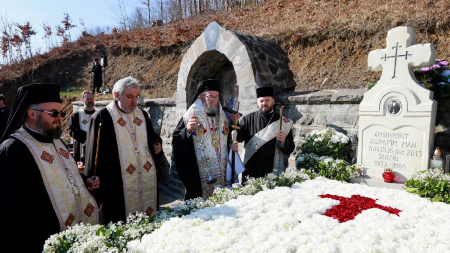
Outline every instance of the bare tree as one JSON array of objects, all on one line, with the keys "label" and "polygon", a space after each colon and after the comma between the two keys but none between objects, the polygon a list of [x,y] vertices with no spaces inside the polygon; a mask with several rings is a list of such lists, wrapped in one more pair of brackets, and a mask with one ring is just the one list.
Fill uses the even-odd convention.
[{"label": "bare tree", "polygon": [[163,12],[164,14],[163,4],[163,0],[160,0],[160,20],[164,21],[164,17]]},{"label": "bare tree", "polygon": [[145,5],[147,7],[148,17],[148,26],[151,26],[151,1],[149,0],[141,0],[141,3]]},{"label": "bare tree", "polygon": [[112,6],[109,8],[110,10],[113,14],[113,19],[114,19],[119,23],[122,28],[127,30],[130,28],[129,25],[129,19],[128,14],[126,9],[126,5],[124,4],[123,0],[117,0],[117,5],[113,6]]}]

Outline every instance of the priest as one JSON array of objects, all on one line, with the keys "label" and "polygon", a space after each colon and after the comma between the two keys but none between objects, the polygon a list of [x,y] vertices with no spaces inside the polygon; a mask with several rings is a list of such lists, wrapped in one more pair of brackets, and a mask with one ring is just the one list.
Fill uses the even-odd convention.
[{"label": "priest", "polygon": [[[180,120],[173,134],[173,156],[177,171],[186,189],[185,200],[201,197],[205,199],[211,196],[215,188],[221,186],[225,186],[226,180],[226,172],[230,137],[229,130],[229,123],[222,109],[219,99],[220,82],[216,80],[206,80],[200,82],[192,104]],[[232,114],[232,120],[237,116]]]},{"label": "priest", "polygon": [[87,180],[79,174],[75,161],[64,144],[60,139],[61,133],[61,122],[66,113],[61,111],[62,107],[59,94],[60,90],[59,84],[34,84],[20,87],[13,105],[5,133],[0,141],[0,227],[5,231],[0,238],[4,245],[10,245],[18,251],[37,252],[42,252],[45,241],[53,234],[58,233],[80,222],[92,224],[98,223],[99,219],[97,204],[89,191],[98,188],[99,184],[98,178],[93,182],[92,178]]},{"label": "priest", "polygon": [[284,155],[288,155],[293,152],[295,146],[293,140],[293,135],[291,130],[293,122],[284,116],[280,121],[280,115],[274,111],[273,107],[275,103],[272,87],[261,87],[256,90],[258,111],[250,113],[239,120],[238,128],[237,142],[232,144],[231,148],[236,152],[238,148],[237,143],[243,141],[245,145],[243,151],[240,155],[246,170],[242,173],[242,181],[245,182],[247,176],[255,178],[263,177],[268,174],[273,172],[279,175],[284,169]]},{"label": "priest", "polygon": [[92,116],[95,112],[94,103],[95,101],[93,92],[89,90],[82,92],[82,100],[81,100],[84,105],[83,109],[73,113],[69,121],[69,134],[74,137],[74,157],[77,162],[80,162],[80,157],[84,155],[85,151],[85,142],[87,138],[87,132],[89,125],[89,121]]},{"label": "priest", "polygon": [[125,221],[129,214],[143,212],[152,217],[158,210],[157,174],[155,164],[155,159],[159,159],[162,155],[161,140],[154,131],[147,113],[137,106],[140,86],[136,78],[128,77],[116,82],[113,89],[114,100],[104,108],[94,113],[89,124],[86,154],[86,166],[85,171],[90,175],[97,174],[102,180],[102,186],[96,193],[96,197],[99,203],[102,203],[102,211],[106,224],[111,222]]}]

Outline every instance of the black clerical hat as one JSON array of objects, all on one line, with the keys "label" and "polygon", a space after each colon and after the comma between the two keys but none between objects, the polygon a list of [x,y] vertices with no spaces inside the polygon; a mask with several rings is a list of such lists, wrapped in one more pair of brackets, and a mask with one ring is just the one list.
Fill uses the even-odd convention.
[{"label": "black clerical hat", "polygon": [[273,97],[274,97],[273,88],[271,87],[261,87],[256,89],[257,97],[257,98],[270,96]]},{"label": "black clerical hat", "polygon": [[19,126],[20,121],[24,112],[30,105],[35,104],[50,102],[54,102],[61,103],[60,94],[60,86],[56,84],[33,84],[20,87],[17,91],[16,97],[13,105],[11,109],[6,128],[0,141],[0,143],[9,137]]},{"label": "black clerical hat", "polygon": [[199,82],[198,88],[192,102],[193,104],[197,98],[202,92],[211,91],[216,91],[220,92],[220,81],[211,79],[207,80],[204,80]]}]

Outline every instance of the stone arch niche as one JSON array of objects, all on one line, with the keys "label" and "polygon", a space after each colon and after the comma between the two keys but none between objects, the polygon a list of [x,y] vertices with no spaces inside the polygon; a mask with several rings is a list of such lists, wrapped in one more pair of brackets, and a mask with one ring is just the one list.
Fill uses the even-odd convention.
[{"label": "stone arch niche", "polygon": [[[256,110],[256,88],[272,86],[274,90],[275,95],[286,92],[293,91],[296,85],[293,79],[293,74],[288,65],[289,59],[285,51],[277,44],[268,40],[249,34],[233,31],[222,26],[216,22],[212,22],[194,42],[183,57],[178,76],[177,89],[175,96],[178,116],[182,116],[192,102],[199,81],[207,79],[216,79],[221,81],[222,106],[226,104],[234,89],[240,103],[239,111],[245,115]],[[236,84],[239,88],[233,89]]]}]

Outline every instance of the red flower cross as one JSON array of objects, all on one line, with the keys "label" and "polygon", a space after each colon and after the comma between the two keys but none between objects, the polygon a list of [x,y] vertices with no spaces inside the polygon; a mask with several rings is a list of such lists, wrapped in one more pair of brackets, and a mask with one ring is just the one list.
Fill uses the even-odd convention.
[{"label": "red flower cross", "polygon": [[394,208],[377,204],[376,205],[376,200],[358,195],[352,195],[350,199],[345,197],[334,195],[327,194],[325,195],[319,195],[319,197],[324,198],[329,198],[339,200],[340,204],[335,206],[331,209],[327,210],[323,215],[337,219],[340,223],[345,222],[349,220],[352,220],[360,213],[365,210],[373,208],[377,208],[398,216],[401,210]]}]

